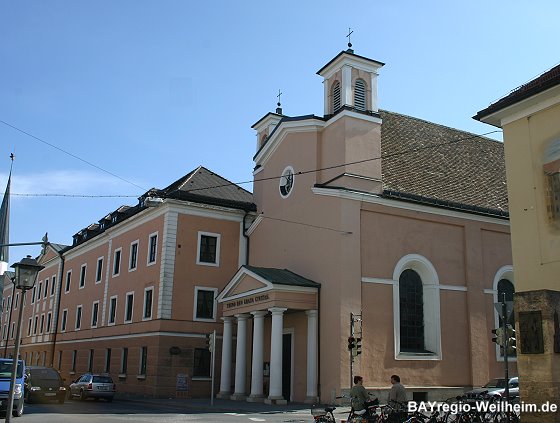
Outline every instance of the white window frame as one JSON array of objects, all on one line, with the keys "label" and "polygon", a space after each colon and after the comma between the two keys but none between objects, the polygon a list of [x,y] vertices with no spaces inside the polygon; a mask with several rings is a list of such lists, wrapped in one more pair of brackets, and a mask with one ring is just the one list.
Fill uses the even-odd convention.
[{"label": "white window frame", "polygon": [[[115,295],[109,298],[109,312],[107,318],[108,318],[107,325],[109,326],[113,326],[116,324],[117,316],[118,301],[118,297],[119,296]],[[112,300],[114,299],[115,301],[113,317],[114,315],[114,321],[112,322],[110,321],[112,312],[111,314]]]},{"label": "white window frame", "polygon": [[[87,272],[87,262],[86,264],[82,264],[80,268],[79,283],[79,289],[81,289],[85,288],[86,284]],[[82,283],[83,280],[83,285]]]},{"label": "white window frame", "polygon": [[50,280],[47,276],[44,281],[44,287],[43,298],[46,299],[49,295],[49,284]]},{"label": "white window frame", "polygon": [[53,313],[49,312],[47,314],[45,330],[45,333],[51,333],[52,327],[52,314]]},{"label": "white window frame", "polygon": [[12,322],[10,330],[10,339],[14,339],[15,326],[15,322]]},{"label": "white window frame", "polygon": [[16,294],[14,304],[14,310],[17,310],[19,303],[19,292],[16,292]]},{"label": "white window frame", "polygon": [[[95,283],[96,284],[98,284],[102,282],[103,278],[103,267],[104,257],[102,256],[97,258],[96,264]],[[84,281],[84,287],[85,285],[85,279]]]},{"label": "white window frame", "polygon": [[[494,277],[493,286],[493,303],[495,304],[503,300],[498,298],[498,284],[500,280],[505,279],[511,282],[515,288],[515,282],[513,266],[511,265],[505,265],[499,269],[496,273]],[[500,353],[500,347],[497,343],[494,345],[496,353],[496,362],[504,362],[504,357]],[[494,328],[497,328],[499,325],[499,315],[497,311],[494,306],[493,310],[494,316]],[[508,354],[508,362],[516,362],[518,357],[513,357]]]},{"label": "white window frame", "polygon": [[65,281],[65,293],[69,293],[71,288],[71,282],[72,274],[72,270],[68,270],[70,271],[67,271]]},{"label": "white window frame", "polygon": [[45,313],[41,314],[39,326],[39,333],[40,335],[44,333],[45,325]]},{"label": "white window frame", "polygon": [[[130,291],[125,294],[125,302],[123,319],[125,324],[127,324],[132,323],[134,314],[134,291]],[[129,299],[132,298],[131,313],[130,319],[127,319],[127,313],[129,306]]]},{"label": "white window frame", "polygon": [[[216,267],[220,267],[220,254],[221,238],[221,234],[213,233],[210,232],[198,231],[197,248],[196,264],[198,265]],[[200,261],[201,240],[202,236],[208,236],[217,238],[216,243],[216,262],[214,263],[204,262]]]},{"label": "white window frame", "polygon": [[[417,254],[410,254],[401,258],[395,267],[393,274],[393,307],[395,360],[414,360],[419,361],[442,360],[441,331],[440,298],[439,279],[434,266],[427,258]],[[400,311],[399,280],[402,273],[407,269],[411,269],[418,273],[422,281],[423,287],[424,309],[424,338],[427,350],[433,351],[433,353],[424,353],[400,352]]]},{"label": "white window frame", "polygon": [[[151,286],[144,289],[144,298],[142,312],[142,321],[148,321],[153,319],[153,315],[154,295],[154,288],[155,287]],[[147,294],[148,290],[152,292],[151,296],[150,315],[151,316],[147,317],[145,315],[146,306]]]},{"label": "white window frame", "polygon": [[57,278],[56,275],[53,275],[51,278],[52,283],[50,291],[50,295],[51,297],[55,295],[56,289]]},{"label": "white window frame", "polygon": [[34,316],[33,335],[37,335],[38,325],[38,315],[36,315]]},{"label": "white window frame", "polygon": [[[115,249],[113,255],[112,275],[112,277],[116,277],[120,275],[120,270],[122,266],[122,256],[123,258],[122,250],[122,246],[121,248]],[[119,255],[118,268],[116,273],[115,271],[115,266],[117,262],[116,260],[117,252]]]},{"label": "white window frame", "polygon": [[67,308],[62,310],[61,329],[61,333],[62,333],[66,332],[67,328],[68,310]]},{"label": "white window frame", "polygon": [[37,288],[36,297],[36,301],[39,302],[41,300],[42,296],[43,281],[39,281]]},{"label": "white window frame", "polygon": [[[139,244],[139,240],[134,240],[136,241],[131,242],[130,247],[128,265],[128,270],[129,272],[136,271],[138,267]],[[135,266],[131,268],[132,262],[132,256],[133,246],[136,245],[136,249]]]},{"label": "white window frame", "polygon": [[[92,303],[91,328],[97,328],[98,326],[100,316],[99,309],[99,300],[97,300]],[[95,324],[94,323],[94,315],[95,305],[97,305],[97,318]]]},{"label": "white window frame", "polygon": [[[150,266],[157,264],[158,254],[159,233],[155,232],[151,233],[148,237],[147,259],[146,266]],[[154,260],[150,262],[151,249],[151,245],[152,245],[151,241],[153,237],[156,237],[155,249]]]},{"label": "white window frame", "polygon": [[[75,330],[77,331],[81,330],[83,317],[83,307],[81,303],[80,305],[76,306],[76,313],[75,326]],[[80,311],[78,314],[78,310]],[[78,318],[79,315],[79,320]]]},{"label": "white window frame", "polygon": [[31,317],[29,317],[28,322],[29,323],[27,336],[31,336],[32,330],[33,318]]},{"label": "white window frame", "polygon": [[[210,287],[198,286],[194,286],[194,294],[193,317],[193,321],[208,322],[216,322],[217,306],[217,302],[218,288]],[[203,291],[214,291],[214,297],[212,315],[214,316],[210,319],[206,318],[198,318],[196,314],[197,312],[198,292],[202,290]]]}]

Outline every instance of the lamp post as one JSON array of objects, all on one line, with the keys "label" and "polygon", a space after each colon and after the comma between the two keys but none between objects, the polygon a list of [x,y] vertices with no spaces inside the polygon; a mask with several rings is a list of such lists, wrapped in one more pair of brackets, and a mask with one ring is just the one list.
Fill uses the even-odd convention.
[{"label": "lamp post", "polygon": [[[14,349],[12,371],[5,421],[10,423],[13,409],[14,396],[16,388],[16,380],[21,333],[21,322],[22,318],[25,294],[26,290],[31,289],[35,284],[39,271],[45,267],[40,265],[29,255],[11,266],[15,269],[15,288],[21,289],[22,292],[18,317],[16,336],[14,344]],[[23,386],[21,386],[20,394],[23,401]]]}]

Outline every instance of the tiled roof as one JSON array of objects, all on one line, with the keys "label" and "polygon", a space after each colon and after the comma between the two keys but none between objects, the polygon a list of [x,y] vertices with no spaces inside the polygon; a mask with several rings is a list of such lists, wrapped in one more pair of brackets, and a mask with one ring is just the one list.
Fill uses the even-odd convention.
[{"label": "tiled roof", "polygon": [[257,267],[245,265],[243,267],[252,272],[260,276],[270,282],[274,284],[308,287],[312,287],[316,288],[320,287],[320,284],[296,274],[286,269],[270,268]]},{"label": "tiled roof", "polygon": [[493,113],[523,100],[560,84],[560,64],[559,64],[538,77],[519,87],[511,91],[511,93],[497,101],[485,109],[478,112],[474,117],[474,119],[479,120]]},{"label": "tiled roof", "polygon": [[232,207],[254,210],[253,196],[250,192],[233,183],[202,166],[200,166],[188,174],[157,193],[167,198],[174,198],[201,202]]},{"label": "tiled roof", "polygon": [[388,111],[380,111],[382,122],[381,134],[383,187],[386,196],[418,202],[425,202],[454,208],[469,209],[487,214],[507,215],[508,207],[504,152],[502,142],[408,116]]}]

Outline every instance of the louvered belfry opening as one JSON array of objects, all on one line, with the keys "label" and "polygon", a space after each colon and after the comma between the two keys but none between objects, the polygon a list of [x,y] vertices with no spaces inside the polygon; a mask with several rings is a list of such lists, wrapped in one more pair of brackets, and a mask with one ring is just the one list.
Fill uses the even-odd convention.
[{"label": "louvered belfry opening", "polygon": [[333,104],[333,113],[335,113],[341,106],[341,97],[340,82],[336,81],[333,86],[332,92]]},{"label": "louvered belfry opening", "polygon": [[355,83],[354,92],[354,106],[356,110],[366,111],[366,87],[365,83],[362,79],[358,79]]}]

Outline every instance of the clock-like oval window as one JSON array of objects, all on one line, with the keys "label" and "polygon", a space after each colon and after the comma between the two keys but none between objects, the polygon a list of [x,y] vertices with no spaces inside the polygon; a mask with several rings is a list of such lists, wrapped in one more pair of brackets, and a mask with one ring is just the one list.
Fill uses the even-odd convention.
[{"label": "clock-like oval window", "polygon": [[281,196],[284,198],[288,197],[291,193],[294,185],[294,171],[292,167],[288,165],[284,170],[280,179],[279,188]]}]

